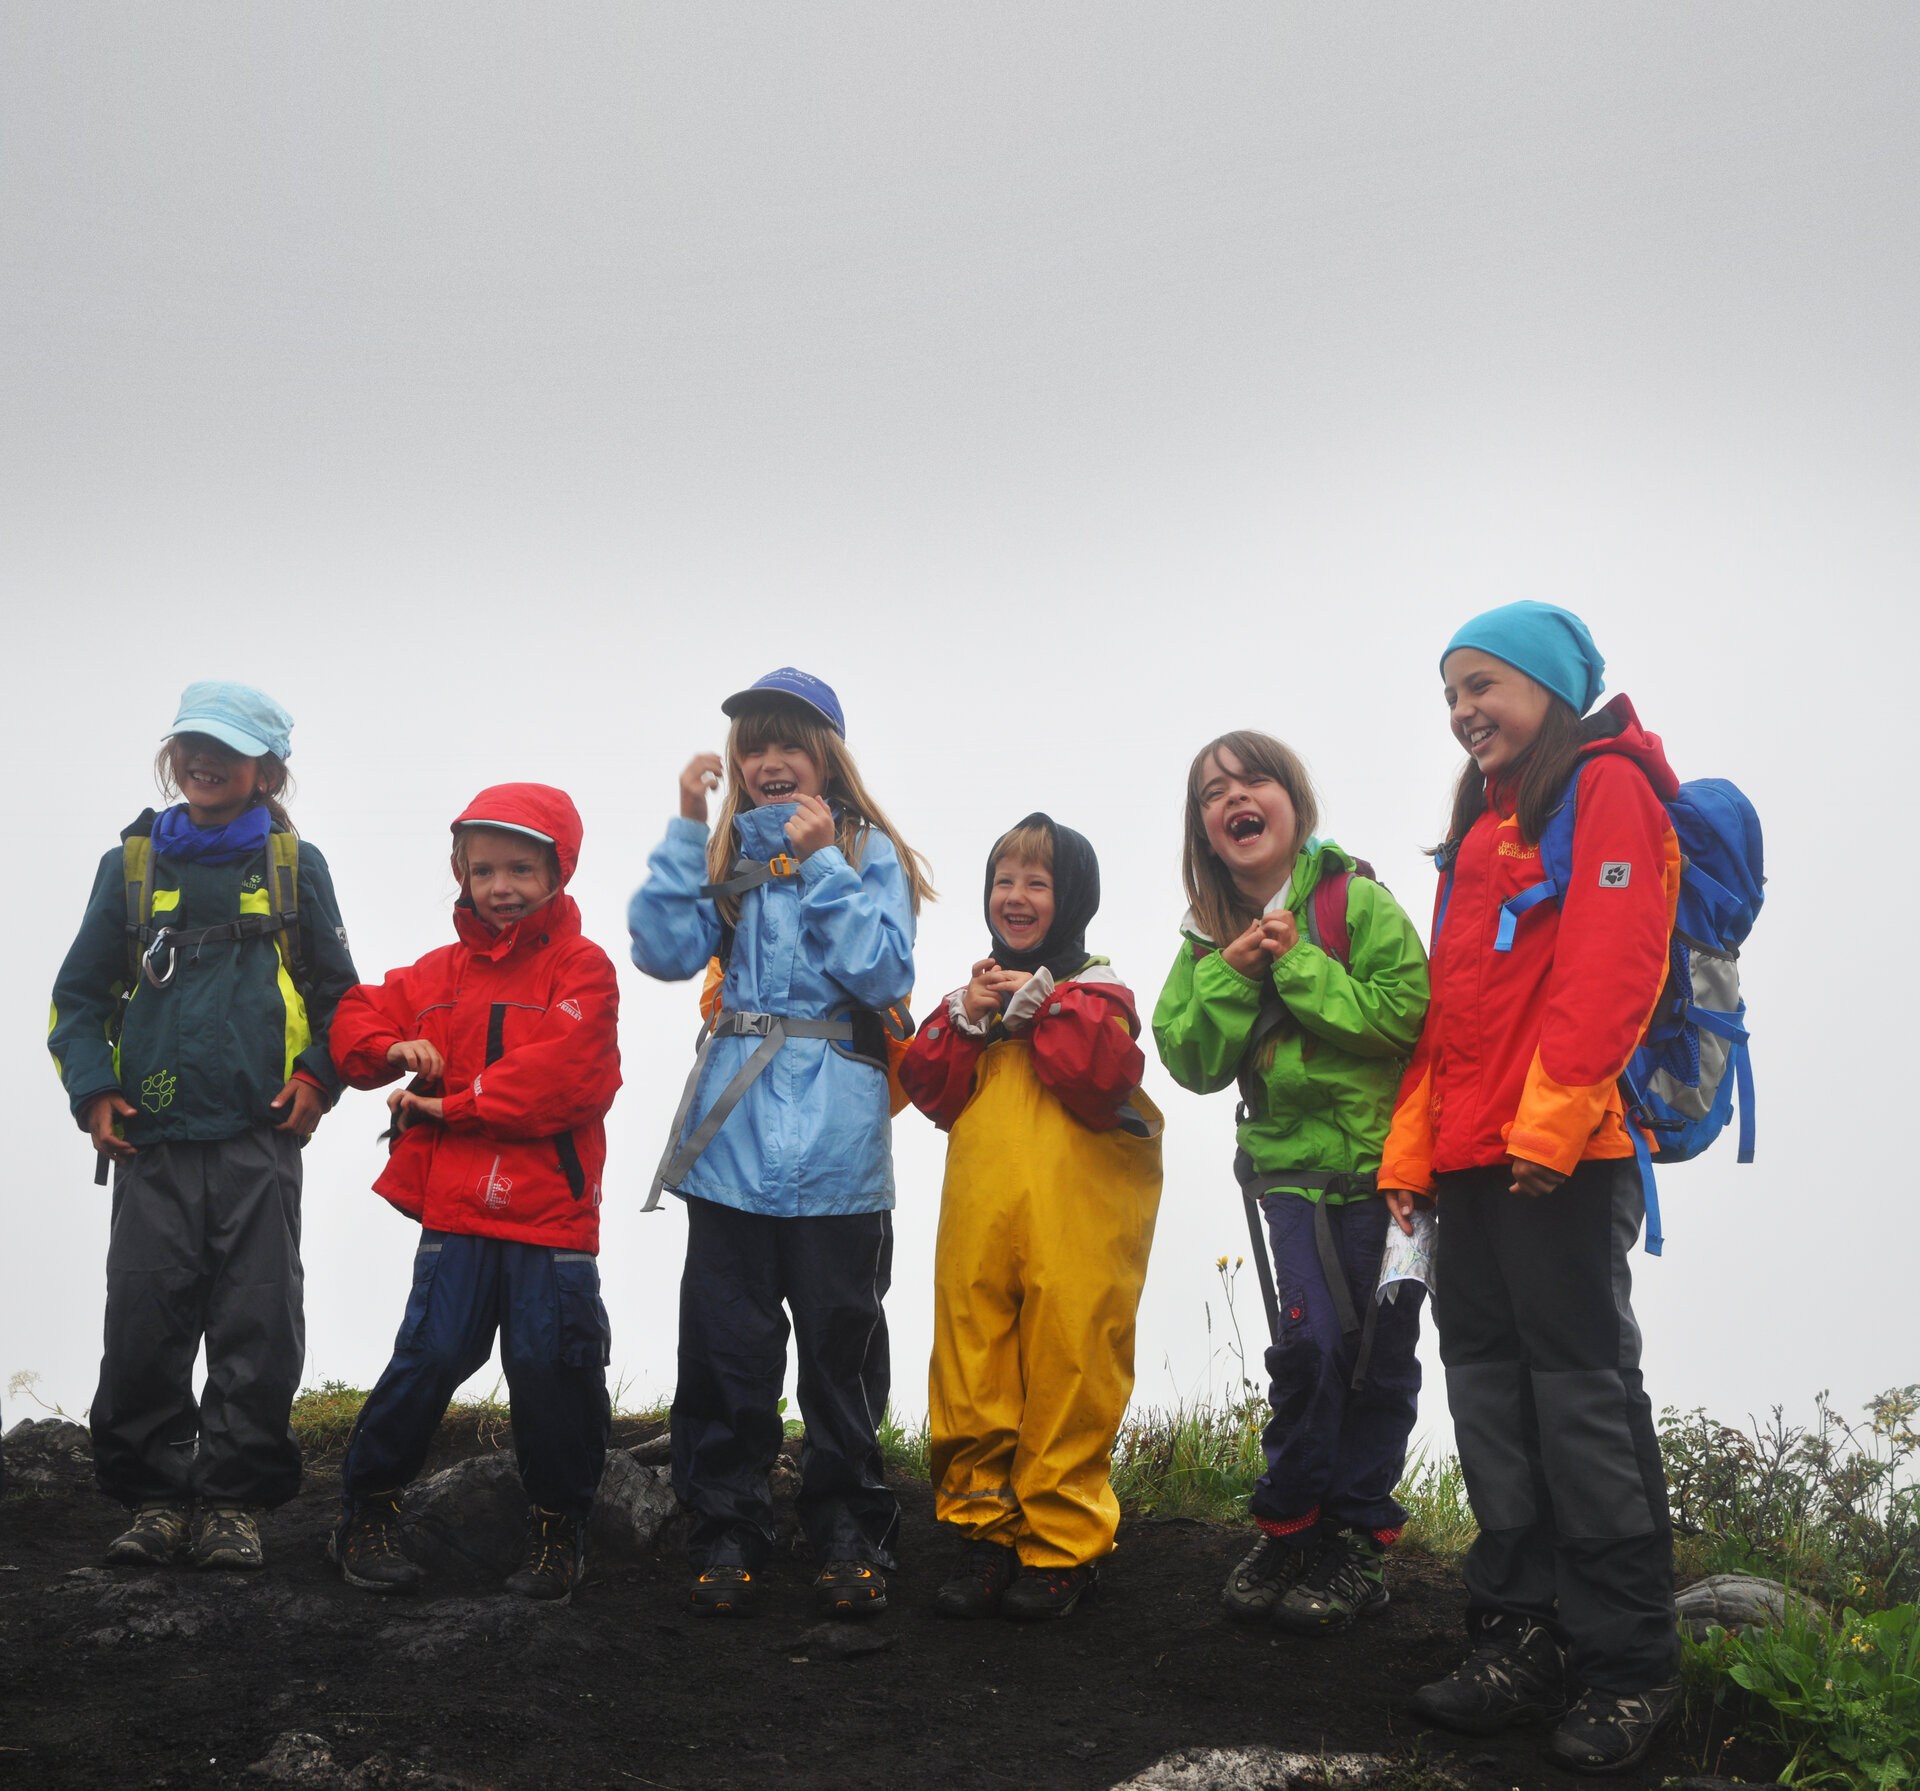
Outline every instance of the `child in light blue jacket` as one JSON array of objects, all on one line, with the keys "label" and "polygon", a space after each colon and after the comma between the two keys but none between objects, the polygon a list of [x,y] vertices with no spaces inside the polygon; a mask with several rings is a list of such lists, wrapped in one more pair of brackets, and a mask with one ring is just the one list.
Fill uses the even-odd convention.
[{"label": "child in light blue jacket", "polygon": [[[681,775],[681,805],[629,909],[633,961],[650,976],[683,981],[719,965],[718,986],[704,1003],[709,1024],[648,1205],[665,1189],[686,1198],[690,1231],[681,1291],[678,1383],[671,1421],[675,1491],[690,1511],[695,1613],[744,1616],[753,1607],[773,1534],[767,1476],[783,1439],[779,1408],[791,1311],[805,1432],[800,1513],[819,1561],[815,1600],[828,1614],[863,1615],[883,1610],[899,1509],[885,1481],[876,1433],[891,1381],[883,1300],[890,1280],[893,1196],[887,1042],[906,1034],[916,912],[932,893],[923,865],[868,795],[844,743],[844,718],[832,689],[807,674],[783,667],[721,705],[732,721],[726,757],[698,755]],[[707,800],[725,775],[728,790],[711,836]]]}]

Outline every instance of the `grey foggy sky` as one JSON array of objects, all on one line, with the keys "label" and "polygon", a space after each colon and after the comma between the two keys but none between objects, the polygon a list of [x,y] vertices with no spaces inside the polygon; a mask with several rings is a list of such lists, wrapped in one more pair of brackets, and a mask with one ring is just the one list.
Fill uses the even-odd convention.
[{"label": "grey foggy sky", "polygon": [[[1901,1160],[1877,1144],[1911,1104],[1907,677],[1915,644],[1917,14],[1897,5],[1335,6],[88,6],[61,2],[0,10],[0,683],[26,754],[0,801],[32,872],[1,1031],[14,1187],[0,1272],[0,1375],[27,1368],[77,1411],[97,1357],[106,1211],[43,1055],[45,999],[99,854],[147,800],[151,749],[190,677],[247,676],[295,712],[296,820],[333,863],[362,975],[413,959],[446,936],[445,822],[483,782],[538,776],[574,792],[589,830],[578,884],[589,932],[624,963],[623,907],[691,752],[720,743],[719,696],[790,659],[839,686],[861,764],[948,897],[922,919],[918,1009],[958,979],[977,948],[979,859],[1001,826],[1042,805],[1095,839],[1108,893],[1094,936],[1150,1006],[1176,941],[1180,780],[1194,746],[1230,725],[1265,726],[1302,748],[1322,785],[1328,832],[1371,859],[1423,925],[1451,772],[1434,660],[1465,614],[1525,594],[1578,608],[1682,775],[1735,777],[1767,822],[1771,886],[1746,965],[1762,1105],[1758,1164],[1709,1160],[1665,1178],[1669,1256],[1638,1273],[1653,1396],[1734,1415],[1831,1385],[1843,1402],[1920,1374]],[[687,1060],[693,997],[627,968],[603,1260],[621,1367],[639,1392],[669,1390],[681,1216],[636,1217]],[[378,1107],[350,1096],[308,1152],[309,1375],[367,1380],[398,1323],[411,1237],[371,1194]],[[1142,1397],[1204,1385],[1213,1258],[1245,1240],[1229,1175],[1230,1102],[1183,1096],[1154,1068],[1148,1088],[1168,1113],[1168,1189],[1141,1326]],[[896,1393],[919,1410],[940,1141],[912,1114],[897,1124]],[[1421,1428],[1443,1431],[1436,1377]]]}]

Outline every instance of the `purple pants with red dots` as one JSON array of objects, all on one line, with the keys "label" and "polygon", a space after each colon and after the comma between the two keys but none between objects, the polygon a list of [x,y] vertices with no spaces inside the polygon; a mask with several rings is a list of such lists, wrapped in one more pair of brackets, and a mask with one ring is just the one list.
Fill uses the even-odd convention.
[{"label": "purple pants with red dots", "polygon": [[[1267,1466],[1250,1499],[1250,1514],[1263,1530],[1283,1537],[1347,1525],[1392,1539],[1408,1515],[1392,1495],[1403,1473],[1422,1377],[1416,1352],[1425,1288],[1416,1282],[1402,1282],[1394,1300],[1380,1304],[1366,1381],[1358,1394],[1349,1389],[1361,1339],[1344,1334],[1325,1278],[1314,1236],[1314,1203],[1300,1194],[1280,1190],[1261,1198],[1273,1255],[1280,1335],[1265,1356],[1272,1413],[1262,1437]],[[1383,1199],[1375,1195],[1330,1207],[1331,1232],[1355,1310],[1363,1317],[1374,1292],[1391,1217]]]}]

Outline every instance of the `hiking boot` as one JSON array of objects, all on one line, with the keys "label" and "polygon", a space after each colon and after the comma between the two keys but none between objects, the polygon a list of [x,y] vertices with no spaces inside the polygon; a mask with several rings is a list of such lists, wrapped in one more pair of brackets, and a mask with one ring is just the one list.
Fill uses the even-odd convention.
[{"label": "hiking boot", "polygon": [[1555,1762],[1572,1770],[1596,1775],[1623,1772],[1638,1764],[1679,1709],[1679,1682],[1674,1680],[1629,1696],[1589,1689],[1569,1711],[1550,1739],[1550,1753]]},{"label": "hiking boot", "polygon": [[1276,1626],[1298,1636],[1320,1636],[1342,1631],[1361,1618],[1379,1615],[1391,1601],[1383,1579],[1387,1547],[1368,1532],[1348,1527],[1323,1536],[1307,1568],[1275,1604],[1271,1615]]},{"label": "hiking boot", "polygon": [[340,1521],[328,1538],[328,1559],[339,1566],[346,1584],[365,1591],[387,1594],[413,1592],[428,1578],[424,1569],[405,1555],[398,1539],[403,1516],[399,1496],[390,1492],[361,1501],[351,1516]]},{"label": "hiking boot", "polygon": [[999,1615],[1010,1621],[1037,1621],[1067,1617],[1093,1590],[1098,1579],[1095,1564],[1088,1563],[1070,1568],[1023,1566],[1018,1577],[1002,1598]]},{"label": "hiking boot", "polygon": [[700,1572],[691,1590],[690,1603],[693,1614],[700,1616],[744,1617],[752,1614],[758,1602],[759,1584],[755,1573],[743,1566],[729,1563],[707,1567]]},{"label": "hiking boot", "polygon": [[1221,1592],[1221,1604],[1227,1615],[1241,1621],[1264,1622],[1272,1615],[1275,1607],[1305,1572],[1311,1561],[1311,1551],[1261,1530],[1251,1551],[1236,1565]]},{"label": "hiking boot", "polygon": [[109,1565],[151,1567],[177,1564],[187,1553],[191,1540],[189,1508],[185,1503],[149,1502],[139,1506],[129,1527],[109,1544],[104,1555]]},{"label": "hiking boot", "polygon": [[254,1510],[243,1506],[228,1505],[202,1508],[194,1541],[193,1556],[196,1567],[205,1570],[257,1570],[264,1567],[264,1553]]},{"label": "hiking boot", "polygon": [[965,1545],[953,1574],[935,1591],[934,1607],[939,1614],[964,1619],[980,1619],[996,1613],[1019,1568],[1014,1549],[988,1541],[972,1541]]},{"label": "hiking boot", "polygon": [[816,1578],[813,1589],[816,1608],[829,1617],[864,1617],[879,1614],[887,1608],[887,1584],[883,1575],[870,1563],[851,1560],[836,1560],[827,1562]]},{"label": "hiking boot", "polygon": [[1568,1710],[1564,1654],[1550,1633],[1540,1624],[1523,1620],[1507,1633],[1485,1639],[1452,1674],[1419,1687],[1410,1703],[1415,1713],[1431,1723],[1466,1734],[1490,1735],[1510,1727],[1556,1721]]},{"label": "hiking boot", "polygon": [[585,1550],[584,1526],[578,1517],[532,1505],[529,1509],[528,1529],[521,1566],[503,1581],[506,1591],[540,1602],[567,1602],[584,1574]]}]

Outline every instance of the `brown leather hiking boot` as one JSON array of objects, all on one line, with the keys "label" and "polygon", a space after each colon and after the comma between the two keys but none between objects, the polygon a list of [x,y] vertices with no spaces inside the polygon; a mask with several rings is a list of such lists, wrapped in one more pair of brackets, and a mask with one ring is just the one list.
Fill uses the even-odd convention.
[{"label": "brown leather hiking boot", "polygon": [[193,1546],[193,1556],[196,1567],[205,1570],[257,1570],[264,1567],[264,1552],[254,1510],[246,1506],[222,1505],[203,1508],[200,1513]]},{"label": "brown leather hiking boot", "polygon": [[385,1594],[415,1591],[426,1579],[426,1571],[405,1554],[398,1539],[403,1516],[398,1494],[388,1493],[363,1500],[350,1518],[343,1519],[329,1536],[328,1557],[341,1568],[345,1582],[361,1590]]},{"label": "brown leather hiking boot", "polygon": [[503,1581],[506,1590],[535,1601],[566,1602],[584,1575],[584,1526],[579,1518],[533,1505],[529,1509],[529,1525],[521,1567]]}]

